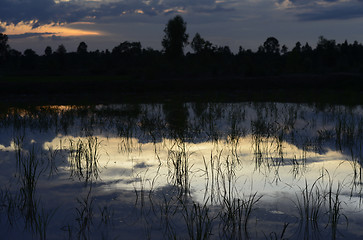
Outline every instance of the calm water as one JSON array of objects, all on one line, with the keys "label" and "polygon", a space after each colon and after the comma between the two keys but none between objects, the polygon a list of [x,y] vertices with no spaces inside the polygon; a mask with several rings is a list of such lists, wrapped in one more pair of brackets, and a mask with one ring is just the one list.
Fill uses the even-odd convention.
[{"label": "calm water", "polygon": [[361,165],[363,153],[363,107],[356,107],[269,103],[165,103],[167,104],[75,106],[42,106],[25,109],[17,108],[2,109],[0,117],[0,237],[7,239],[357,239],[363,239],[361,224],[363,220]]}]

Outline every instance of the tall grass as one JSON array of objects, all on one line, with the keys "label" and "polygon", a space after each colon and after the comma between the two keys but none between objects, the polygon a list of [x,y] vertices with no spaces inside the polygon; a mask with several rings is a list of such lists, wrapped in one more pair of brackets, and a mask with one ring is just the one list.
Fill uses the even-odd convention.
[{"label": "tall grass", "polygon": [[182,201],[182,208],[183,206],[182,214],[187,228],[189,239],[194,240],[205,240],[209,239],[212,234],[213,226],[213,220],[214,220],[211,216],[209,206],[208,208],[207,203],[203,204],[192,202],[194,203],[190,206]]},{"label": "tall grass", "polygon": [[224,198],[222,206],[222,211],[220,214],[220,227],[222,231],[220,233],[220,237],[224,239],[249,239],[248,223],[250,219],[252,212],[256,205],[263,196],[257,196],[257,193],[249,195],[247,199],[233,198]]},{"label": "tall grass", "polygon": [[192,153],[189,152],[186,145],[186,142],[176,139],[175,143],[171,147],[168,151],[168,155],[167,160],[169,170],[169,174],[171,178],[175,185],[179,187],[180,191],[180,195],[186,195],[190,193],[190,171],[193,165],[189,164],[190,158],[189,158]]},{"label": "tall grass", "polygon": [[14,138],[15,149],[16,167],[17,172],[16,176],[19,189],[17,193],[14,194],[10,189],[1,189],[1,195],[2,201],[7,210],[7,215],[8,223],[12,226],[18,221],[17,216],[24,218],[25,228],[28,229],[40,239],[42,240],[47,238],[47,230],[53,216],[56,211],[56,209],[47,212],[42,205],[41,199],[37,197],[37,184],[40,176],[46,169],[37,154],[33,144],[32,147],[29,151],[25,151],[23,147],[23,137]]},{"label": "tall grass", "polygon": [[84,197],[77,198],[78,206],[77,208],[76,206],[76,219],[75,217],[77,224],[77,238],[80,239],[90,239],[91,233],[91,228],[93,224],[93,220],[94,212],[93,210],[94,206],[94,199],[91,195],[92,189],[92,183],[86,196]]},{"label": "tall grass", "polygon": [[300,194],[296,193],[296,201],[297,201],[296,205],[300,218],[300,223],[301,229],[304,233],[304,236],[309,236],[311,232],[315,233],[319,233],[319,222],[321,218],[321,214],[323,213],[324,195],[319,186],[318,187],[318,182],[321,178],[316,179],[310,187],[307,181],[305,181],[305,187],[299,189],[301,190]]},{"label": "tall grass", "polygon": [[100,147],[100,143],[97,137],[89,137],[85,140],[79,139],[76,141],[70,139],[69,141],[70,145],[69,150],[69,161],[70,167],[71,177],[76,176],[80,180],[84,180],[86,184],[93,180],[97,180],[99,176],[99,166],[98,162],[100,155],[99,149]]}]

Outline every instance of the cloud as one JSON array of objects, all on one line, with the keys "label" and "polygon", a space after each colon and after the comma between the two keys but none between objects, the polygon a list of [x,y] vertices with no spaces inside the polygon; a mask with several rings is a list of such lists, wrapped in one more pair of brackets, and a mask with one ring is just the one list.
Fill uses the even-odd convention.
[{"label": "cloud", "polygon": [[39,38],[40,40],[44,40],[59,41],[67,41],[75,39],[71,37],[58,36],[54,34],[51,36],[46,36],[40,35]]},{"label": "cloud", "polygon": [[310,21],[333,20],[346,20],[355,18],[359,18],[363,17],[363,0],[277,0],[276,3],[279,9],[286,10],[290,10],[299,20],[304,21]]},{"label": "cloud", "polygon": [[206,8],[210,12],[227,11],[224,5],[234,1],[230,0],[225,1],[207,0],[149,0],[145,1],[125,0],[109,1],[105,0],[97,1],[83,0],[85,1],[75,0],[62,1],[46,0],[2,0],[0,11],[0,21],[10,24],[16,24],[20,22],[30,22],[35,28],[43,24],[56,23],[69,23],[83,20],[96,19],[108,17],[119,17],[125,14],[143,14],[151,16],[168,14],[173,13],[181,13],[189,11],[205,11]]},{"label": "cloud", "polygon": [[313,10],[308,12],[297,14],[297,15],[300,20],[307,21],[331,20],[346,20],[363,17],[363,6],[360,2],[359,4],[352,4],[345,6],[334,7],[328,8],[322,8],[318,10]]},{"label": "cloud", "polygon": [[18,34],[8,35],[9,39],[22,39],[34,37],[46,35],[54,34],[55,33],[45,32],[43,33],[30,33]]},{"label": "cloud", "polygon": [[230,12],[235,10],[232,8],[224,7],[220,5],[218,5],[211,8],[209,7],[204,7],[196,8],[196,11],[202,13],[209,13],[226,12]]},{"label": "cloud", "polygon": [[40,33],[36,32],[34,33],[30,32],[26,32],[28,33],[18,34],[12,34],[8,35],[9,39],[13,40],[18,39],[24,39],[37,37],[40,41],[48,40],[55,41],[67,41],[72,40],[75,38],[62,36],[57,35],[57,33],[49,32],[42,32]]}]

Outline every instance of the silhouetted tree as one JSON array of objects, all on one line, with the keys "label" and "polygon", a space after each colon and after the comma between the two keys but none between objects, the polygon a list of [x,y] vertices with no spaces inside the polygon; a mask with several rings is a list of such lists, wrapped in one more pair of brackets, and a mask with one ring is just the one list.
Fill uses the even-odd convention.
[{"label": "silhouetted tree", "polygon": [[14,49],[10,49],[8,52],[9,56],[12,57],[20,57],[22,55],[21,52],[18,51]]},{"label": "silhouetted tree", "polygon": [[229,56],[233,55],[229,47],[230,46],[221,46],[216,49],[217,54],[224,56]]},{"label": "silhouetted tree", "polygon": [[129,57],[133,57],[140,56],[142,52],[142,47],[140,42],[132,42],[124,41],[117,46],[113,48],[112,53],[112,54],[117,55],[119,55]]},{"label": "silhouetted tree", "polygon": [[25,68],[30,69],[34,69],[37,63],[36,58],[38,56],[34,50],[30,49],[26,49],[24,52],[24,61],[23,63]]},{"label": "silhouetted tree", "polygon": [[61,55],[65,55],[67,52],[67,51],[64,45],[62,44],[60,45],[59,45],[56,51],[57,54]]},{"label": "silhouetted tree", "polygon": [[164,29],[165,35],[162,41],[162,45],[167,56],[173,58],[178,58],[184,55],[183,49],[188,43],[188,34],[186,34],[186,23],[181,16],[177,15],[173,19],[169,20],[169,21]]},{"label": "silhouetted tree", "polygon": [[8,41],[8,36],[6,34],[0,33],[0,61],[5,59],[10,47],[9,48]]},{"label": "silhouetted tree", "polygon": [[291,50],[294,52],[299,52],[297,53],[301,52],[301,43],[298,41],[295,45],[295,47]]},{"label": "silhouetted tree", "polygon": [[265,53],[270,54],[279,54],[280,52],[280,47],[279,42],[276,38],[272,37],[269,37],[264,43],[263,45],[263,49]]},{"label": "silhouetted tree", "polygon": [[244,54],[245,53],[245,49],[241,46],[239,46],[238,53],[237,55],[240,56]]},{"label": "silhouetted tree", "polygon": [[338,53],[337,50],[338,50],[336,44],[335,40],[329,40],[325,38],[322,36],[320,36],[317,44],[316,51],[319,57],[319,63],[321,64],[321,68],[327,67],[331,68],[335,67]]},{"label": "silhouetted tree", "polygon": [[28,58],[32,58],[37,56],[36,52],[34,50],[30,49],[26,49],[24,52],[24,56]]},{"label": "silhouetted tree", "polygon": [[197,54],[201,52],[204,47],[205,43],[205,40],[202,38],[201,37],[199,33],[196,33],[191,43],[191,46],[195,53],[197,53]]},{"label": "silhouetted tree", "polygon": [[48,56],[52,55],[53,52],[51,47],[49,46],[47,46],[44,51],[45,55],[45,56],[49,57]]},{"label": "silhouetted tree", "polygon": [[307,43],[303,46],[301,50],[306,54],[308,54],[312,52],[312,47],[306,42]]},{"label": "silhouetted tree", "polygon": [[281,48],[281,52],[282,54],[286,54],[288,51],[288,47],[285,45],[284,44]]},{"label": "silhouetted tree", "polygon": [[285,71],[288,72],[294,72],[292,73],[302,72],[303,70],[302,58],[301,49],[301,43],[299,42],[297,42],[291,52],[289,52],[287,57],[286,62]]},{"label": "silhouetted tree", "polygon": [[66,54],[67,52],[65,47],[62,43],[61,45],[59,45],[56,51],[57,56],[58,60],[59,68],[63,71],[64,67],[65,69],[66,58]]},{"label": "silhouetted tree", "polygon": [[77,50],[77,54],[85,54],[87,53],[87,49],[88,47],[86,43],[85,42],[81,42],[78,47]]},{"label": "silhouetted tree", "polygon": [[213,50],[213,44],[210,42],[205,40],[201,37],[199,33],[196,33],[191,43],[191,46],[194,51],[196,54],[200,54],[210,52],[214,51]]},{"label": "silhouetted tree", "polygon": [[335,40],[329,40],[327,39],[323,36],[319,36],[319,40],[318,41],[316,50],[319,51],[332,51],[336,49],[336,44]]}]

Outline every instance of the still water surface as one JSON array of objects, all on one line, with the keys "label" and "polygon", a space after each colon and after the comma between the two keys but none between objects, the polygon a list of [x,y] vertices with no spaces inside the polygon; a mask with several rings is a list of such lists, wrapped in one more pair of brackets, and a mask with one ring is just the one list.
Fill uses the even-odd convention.
[{"label": "still water surface", "polygon": [[8,239],[363,239],[361,224],[363,220],[361,165],[363,153],[363,110],[361,106],[354,107],[272,103],[167,103],[163,104],[137,104],[82,106],[43,106],[28,108],[4,108],[0,117],[0,235]]}]

